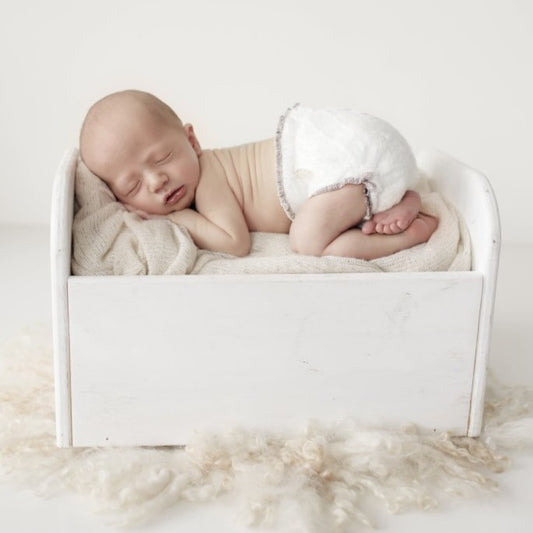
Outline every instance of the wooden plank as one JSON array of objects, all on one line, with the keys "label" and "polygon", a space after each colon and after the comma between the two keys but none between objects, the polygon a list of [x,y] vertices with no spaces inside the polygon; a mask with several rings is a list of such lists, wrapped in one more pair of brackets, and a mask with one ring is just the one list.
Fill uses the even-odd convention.
[{"label": "wooden plank", "polygon": [[310,418],[333,420],[349,416],[395,422],[412,421],[432,428],[465,434],[467,429],[482,280],[478,272],[452,273],[355,274],[284,276],[72,277],[69,281],[73,444],[77,446],[100,445],[157,445],[186,443],[193,430],[225,430],[238,425],[277,430],[300,427]]},{"label": "wooden plank", "polygon": [[70,396],[69,335],[68,324],[68,294],[67,281],[70,274],[71,249],[75,175],[78,154],[77,150],[73,149],[66,152],[57,171],[53,184],[50,225],[51,296],[52,314],[55,387],[56,431],[57,446],[72,446]]},{"label": "wooden plank", "polygon": [[487,371],[489,360],[491,337],[495,302],[501,240],[500,218],[495,194],[488,179],[480,172],[439,151],[431,150],[420,154],[417,160],[422,173],[428,177],[431,187],[455,205],[462,215],[470,234],[472,249],[472,269],[482,273],[484,281],[482,294],[475,365],[472,387],[472,400],[468,436],[479,436],[482,427]]}]

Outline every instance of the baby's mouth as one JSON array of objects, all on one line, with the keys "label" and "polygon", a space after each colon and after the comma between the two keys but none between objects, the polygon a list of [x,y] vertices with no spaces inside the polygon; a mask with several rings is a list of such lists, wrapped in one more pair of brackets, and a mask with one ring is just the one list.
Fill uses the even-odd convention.
[{"label": "baby's mouth", "polygon": [[185,186],[183,185],[174,190],[169,192],[165,197],[165,205],[173,205],[179,201],[183,196],[185,193]]}]

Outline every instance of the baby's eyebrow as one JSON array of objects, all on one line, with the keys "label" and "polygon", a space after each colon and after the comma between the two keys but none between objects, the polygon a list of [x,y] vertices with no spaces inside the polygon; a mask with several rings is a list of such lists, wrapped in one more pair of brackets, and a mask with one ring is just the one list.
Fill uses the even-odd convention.
[{"label": "baby's eyebrow", "polygon": [[167,150],[167,144],[163,141],[159,141],[154,143],[146,153],[144,160],[147,162],[155,161],[161,159],[163,152],[167,153],[170,150]]},{"label": "baby's eyebrow", "polygon": [[115,181],[114,189],[120,194],[124,195],[128,193],[131,187],[132,183],[135,179],[130,173],[124,177],[120,177]]}]

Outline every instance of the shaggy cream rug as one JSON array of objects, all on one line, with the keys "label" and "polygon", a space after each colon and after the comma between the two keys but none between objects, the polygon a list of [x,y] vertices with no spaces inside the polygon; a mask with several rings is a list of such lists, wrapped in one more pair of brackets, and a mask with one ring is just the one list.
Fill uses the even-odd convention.
[{"label": "shaggy cream rug", "polygon": [[226,434],[200,434],[184,448],[57,449],[55,443],[52,355],[48,329],[34,329],[25,332],[5,345],[0,352],[0,470],[3,478],[34,489],[38,494],[47,495],[67,490],[88,496],[98,510],[111,512],[119,525],[138,525],[156,517],[164,510],[185,501],[206,502],[222,497],[235,505],[239,519],[250,526],[291,524],[297,532],[344,531],[358,523],[370,526],[377,502],[393,513],[415,508],[432,509],[448,497],[468,496],[497,489],[496,474],[505,469],[510,451],[533,446],[533,396],[529,390],[491,386],[488,392],[483,435],[478,439],[453,437],[448,434],[437,434],[412,425],[401,427],[362,427],[352,420],[328,426],[311,422],[304,433],[278,435],[229,430]]}]

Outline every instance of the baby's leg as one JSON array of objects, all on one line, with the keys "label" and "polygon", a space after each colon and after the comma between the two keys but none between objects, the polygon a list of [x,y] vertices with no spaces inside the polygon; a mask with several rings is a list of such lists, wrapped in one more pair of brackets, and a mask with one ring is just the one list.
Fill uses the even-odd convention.
[{"label": "baby's leg", "polygon": [[289,232],[291,248],[296,252],[305,255],[321,256],[326,248],[341,234],[350,228],[355,226],[361,222],[366,214],[367,208],[365,189],[363,185],[346,185],[340,189],[319,194],[310,198],[300,207],[292,224]]},{"label": "baby's leg", "polygon": [[427,241],[436,228],[438,223],[434,217],[419,215],[405,231],[391,235],[378,233],[368,234],[354,228],[363,218],[366,212],[366,201],[364,187],[360,185],[347,185],[341,189],[317,195],[307,200],[299,210],[290,230],[290,240],[292,249],[299,254],[319,256],[330,255],[366,259],[372,259],[389,255]]},{"label": "baby's leg", "polygon": [[389,235],[399,233],[407,229],[419,213],[421,205],[420,195],[414,191],[407,191],[399,203],[384,211],[377,213],[369,220],[362,225],[362,230],[364,234],[380,233]]},{"label": "baby's leg", "polygon": [[396,234],[382,234],[376,233],[368,235],[357,229],[350,229],[343,233],[324,250],[322,255],[346,256],[360,259],[371,260],[390,255],[428,241],[438,225],[438,221],[435,217],[420,213],[406,230]]}]

